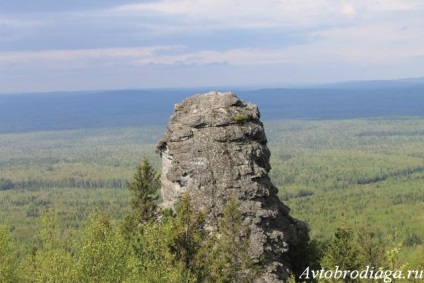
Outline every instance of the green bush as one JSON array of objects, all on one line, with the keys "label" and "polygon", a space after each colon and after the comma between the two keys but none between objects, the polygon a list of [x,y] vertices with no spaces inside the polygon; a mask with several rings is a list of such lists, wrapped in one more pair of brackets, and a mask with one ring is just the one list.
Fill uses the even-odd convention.
[{"label": "green bush", "polygon": [[249,120],[249,116],[247,114],[239,112],[240,113],[235,114],[233,118],[233,120],[237,123],[242,124],[240,123],[244,123]]},{"label": "green bush", "polygon": [[17,271],[16,261],[13,255],[13,251],[12,242],[9,231],[6,226],[0,224],[0,282],[6,282],[4,283],[12,282],[16,282],[16,269]]}]

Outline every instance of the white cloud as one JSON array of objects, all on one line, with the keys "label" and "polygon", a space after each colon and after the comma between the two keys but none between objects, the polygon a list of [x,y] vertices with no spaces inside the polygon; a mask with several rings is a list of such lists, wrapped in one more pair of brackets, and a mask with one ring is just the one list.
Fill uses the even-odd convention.
[{"label": "white cloud", "polygon": [[342,13],[347,15],[352,16],[356,15],[357,13],[356,9],[351,5],[347,3],[345,3],[342,7]]},{"label": "white cloud", "polygon": [[349,17],[358,13],[367,14],[378,16],[389,13],[404,11],[412,11],[423,8],[422,1],[416,0],[316,0],[264,0],[260,1],[254,0],[164,0],[160,1],[120,6],[113,9],[113,13],[123,14],[133,16],[150,14],[169,17],[170,22],[161,24],[167,25],[171,22],[179,22],[190,21],[193,25],[202,24],[205,29],[218,27],[237,28],[302,27],[308,27],[317,25],[338,24],[350,21]]},{"label": "white cloud", "polygon": [[39,21],[25,19],[1,15],[0,16],[0,27],[4,27],[2,28],[9,27],[23,27],[27,28],[32,26],[35,25],[42,25],[44,21],[38,20]]},{"label": "white cloud", "polygon": [[[295,34],[304,40],[302,44],[282,46],[249,46],[237,45],[236,39],[233,46],[224,51],[200,50],[194,55],[189,54],[139,60],[138,64],[143,64],[150,60],[155,63],[168,64],[175,62],[190,62],[196,60],[200,62],[219,61],[235,64],[247,64],[244,60],[260,64],[264,62],[297,62],[304,63],[334,61],[338,60],[362,63],[369,63],[403,59],[423,55],[422,46],[424,46],[424,24],[421,17],[424,12],[424,2],[419,0],[267,0],[260,1],[251,0],[164,0],[154,2],[126,5],[115,8],[111,12],[132,17],[149,14],[163,20],[140,22],[140,26],[164,35],[181,33],[188,34],[193,31],[223,30],[227,32],[241,30],[263,30],[265,35],[271,29]],[[210,49],[214,49],[212,43]]]},{"label": "white cloud", "polygon": [[280,64],[286,62],[287,60],[283,50],[275,49],[233,49],[225,51],[208,50],[192,51],[183,46],[152,46],[154,47],[132,48],[116,48],[94,49],[72,50],[54,50],[35,52],[36,51],[14,52],[0,52],[0,67],[19,69],[45,70],[52,69],[70,70],[83,69],[125,68],[144,67],[155,65],[164,66],[203,66],[221,64],[226,64],[236,66],[248,66],[274,64]]},{"label": "white cloud", "polygon": [[[87,68],[91,69],[97,66],[102,68],[115,67],[137,67],[157,65],[166,66],[195,66],[221,64],[236,66],[277,65],[320,65],[347,62],[361,64],[367,64],[406,60],[417,57],[424,56],[424,22],[413,18],[407,19],[393,19],[389,21],[366,21],[354,25],[330,27],[304,32],[309,39],[305,43],[288,46],[268,46],[246,47],[235,45],[221,50],[215,49],[211,41],[210,47],[195,49],[189,46],[179,45],[167,45],[132,47],[65,50],[55,50],[16,52],[0,52],[0,66],[13,66],[18,69],[27,66],[42,68],[48,66],[55,68]],[[346,11],[350,16],[354,15],[353,10],[345,7]]]},{"label": "white cloud", "polygon": [[182,48],[182,46],[148,46],[150,47],[132,48],[113,48],[91,49],[63,50],[26,51],[20,52],[0,52],[0,63],[15,64],[23,64],[32,62],[53,61],[59,62],[82,61],[91,58],[96,58],[106,60],[114,58],[128,58],[132,60],[139,58],[141,58],[153,56],[156,52]]},{"label": "white cloud", "polygon": [[286,26],[289,27],[307,26],[327,20],[329,15],[336,17],[343,16],[343,6],[340,1],[330,0],[319,1],[301,0],[264,0],[260,1],[252,0],[162,0],[164,1],[120,6],[114,9],[114,12],[134,16],[147,14],[151,14],[170,17],[170,21],[179,23],[190,22],[194,28],[199,23],[204,29],[213,28],[265,28]]},{"label": "white cloud", "polygon": [[[149,74],[154,73],[165,81],[166,75],[176,71],[201,68],[206,75],[209,67],[217,66],[239,71],[242,79],[244,70],[257,80],[268,79],[267,69],[276,70],[284,69],[287,73],[280,75],[292,77],[296,75],[291,69],[303,70],[297,74],[299,80],[308,80],[305,74],[310,70],[323,70],[332,65],[354,66],[392,64],[403,61],[413,66],[415,58],[424,57],[424,22],[422,18],[424,11],[424,1],[420,0],[214,0],[160,0],[120,6],[110,9],[43,14],[43,18],[34,15],[11,18],[0,17],[0,32],[6,31],[8,36],[0,37],[0,43],[18,36],[16,45],[11,44],[2,50],[13,50],[14,46],[18,46],[17,50],[41,50],[20,52],[0,52],[0,68],[16,73],[20,71],[30,74],[51,74],[59,70],[65,73],[92,74],[104,71],[114,74],[128,74],[136,70],[145,72],[147,82]],[[339,74],[329,72],[328,77]],[[188,76],[186,85],[191,84]],[[309,79],[317,75],[309,74]],[[256,69],[262,70],[254,75]]]}]

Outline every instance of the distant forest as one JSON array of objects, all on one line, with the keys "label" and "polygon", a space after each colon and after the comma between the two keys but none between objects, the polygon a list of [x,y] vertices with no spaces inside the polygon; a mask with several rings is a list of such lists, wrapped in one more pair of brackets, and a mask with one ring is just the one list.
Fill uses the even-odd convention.
[{"label": "distant forest", "polygon": [[[0,282],[123,282],[122,275],[130,282],[182,282],[181,274],[196,276],[203,273],[180,272],[185,269],[169,246],[186,230],[178,221],[164,222],[162,226],[148,225],[138,232],[144,232],[133,239],[121,229],[132,209],[128,183],[141,160],[148,159],[154,168],[160,170],[160,159],[154,152],[155,144],[163,134],[174,104],[193,94],[210,91],[205,89],[168,89],[164,90],[135,90],[17,94],[0,94],[0,255],[8,255],[0,263]],[[391,270],[400,269],[424,270],[424,118],[424,82],[394,82],[346,83],[309,88],[246,90],[230,89],[243,100],[259,105],[271,153],[271,180],[279,190],[279,196],[291,209],[291,215],[309,224],[311,240],[309,249],[311,268],[330,268],[336,265],[349,270],[373,266]],[[219,260],[215,265],[199,266],[210,271],[221,270]],[[139,265],[132,264],[146,258],[145,254],[160,255]],[[130,251],[140,243],[139,238],[145,243],[142,253]],[[212,282],[236,282],[218,280],[219,275],[232,274],[226,270],[223,274],[215,274]],[[230,241],[230,246],[243,246]],[[89,269],[95,261],[97,269]],[[165,277],[158,278],[158,271]]]},{"label": "distant forest", "polygon": [[[6,94],[0,95],[0,133],[9,133],[88,128],[99,128],[165,125],[173,111],[173,105],[194,94],[210,91],[205,89],[156,89],[154,90],[129,90],[78,92],[39,93],[25,94]],[[378,117],[424,116],[424,83],[388,83],[361,83],[339,84],[310,88],[298,88],[286,89],[282,88],[253,90],[239,89],[222,89],[217,91],[233,91],[244,101],[259,105],[263,120],[306,119],[306,120],[367,118]]]}]

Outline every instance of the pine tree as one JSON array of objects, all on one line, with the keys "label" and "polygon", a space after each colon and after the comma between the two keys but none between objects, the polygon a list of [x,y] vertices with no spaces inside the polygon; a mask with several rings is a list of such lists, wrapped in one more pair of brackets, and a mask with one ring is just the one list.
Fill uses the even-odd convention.
[{"label": "pine tree", "polygon": [[258,271],[249,253],[250,241],[250,229],[242,225],[243,219],[242,211],[240,211],[238,202],[235,196],[231,196],[224,208],[223,217],[220,219],[217,232],[211,235],[208,241],[203,247],[203,251],[200,255],[203,262],[207,262],[205,267],[206,271],[206,282],[212,282],[228,283],[233,282],[252,282],[258,275]]},{"label": "pine tree", "polygon": [[[340,227],[338,227],[333,238],[331,239],[327,248],[325,252],[321,263],[323,268],[330,270],[334,270],[335,266],[339,266],[339,270],[358,270],[360,266],[359,253],[359,249],[356,242],[354,238],[354,233],[352,229],[345,224]],[[345,278],[344,281],[349,282],[354,281],[349,278]]]},{"label": "pine tree", "polygon": [[172,216],[162,218],[160,222],[147,223],[143,225],[143,229],[139,232],[140,244],[137,253],[137,257],[132,262],[132,266],[134,271],[127,281],[128,282],[153,283],[160,283],[164,282],[171,283],[182,283],[198,282],[193,273],[188,270],[185,263],[175,251],[176,240],[180,234],[181,229],[176,229],[176,219]]},{"label": "pine tree", "polygon": [[371,227],[359,227],[357,234],[357,239],[359,251],[360,252],[359,257],[361,261],[363,267],[370,266],[376,268],[382,267],[384,264],[384,242],[380,235],[378,229]]},{"label": "pine tree", "polygon": [[137,166],[136,171],[131,182],[127,182],[127,188],[131,191],[133,196],[131,202],[131,214],[126,217],[124,225],[124,230],[128,234],[135,230],[138,225],[148,222],[153,222],[156,218],[157,208],[159,196],[158,192],[160,187],[160,176],[154,168],[149,163],[146,158],[142,163]]},{"label": "pine tree", "polygon": [[173,220],[173,241],[171,245],[171,250],[175,255],[177,260],[181,262],[184,266],[186,271],[186,277],[187,279],[193,276],[201,276],[200,273],[202,272],[203,266],[197,264],[196,260],[201,247],[205,241],[206,235],[204,228],[205,218],[204,213],[195,211],[189,194],[185,193],[180,198],[176,207],[176,216]]}]

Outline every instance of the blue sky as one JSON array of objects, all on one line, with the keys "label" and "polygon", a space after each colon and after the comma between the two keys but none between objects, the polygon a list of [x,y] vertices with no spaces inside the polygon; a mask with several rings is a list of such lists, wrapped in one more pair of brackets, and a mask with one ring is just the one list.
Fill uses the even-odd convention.
[{"label": "blue sky", "polygon": [[146,1],[124,0],[65,0],[0,0],[0,93],[11,92],[169,87],[188,87],[234,85],[284,85],[356,80],[391,79],[424,76],[424,0],[182,0],[156,0]]}]

